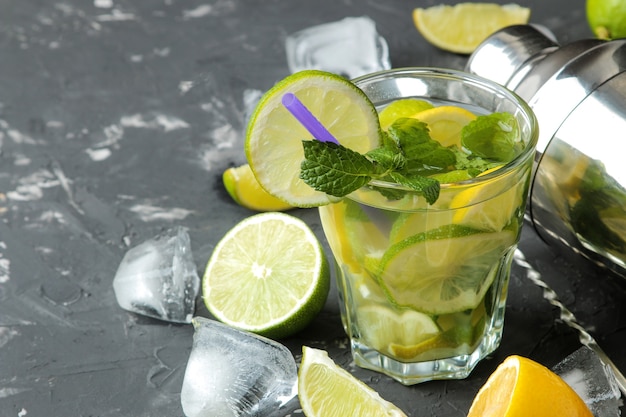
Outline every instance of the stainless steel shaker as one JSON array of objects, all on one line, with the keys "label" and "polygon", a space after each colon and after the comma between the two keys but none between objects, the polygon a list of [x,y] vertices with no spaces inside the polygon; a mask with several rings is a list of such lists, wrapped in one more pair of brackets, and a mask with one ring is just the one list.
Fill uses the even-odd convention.
[{"label": "stainless steel shaker", "polygon": [[470,57],[465,70],[497,82],[514,91],[529,103],[537,117],[540,130],[528,210],[534,226],[541,238],[564,253],[581,255],[605,267],[626,278],[626,40],[603,41],[596,39],[580,40],[561,46],[549,31],[531,24],[506,27],[485,40]]}]

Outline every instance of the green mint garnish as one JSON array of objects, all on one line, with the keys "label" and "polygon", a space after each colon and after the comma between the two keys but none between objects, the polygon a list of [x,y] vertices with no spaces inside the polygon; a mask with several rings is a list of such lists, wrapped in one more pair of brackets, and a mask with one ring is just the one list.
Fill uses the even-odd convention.
[{"label": "green mint garnish", "polygon": [[315,140],[303,141],[304,153],[305,158],[301,164],[300,178],[311,187],[315,189],[337,197],[342,197],[363,186],[372,180],[372,174],[376,174],[376,165],[364,156],[348,148],[329,142],[323,142]]},{"label": "green mint garnish", "polygon": [[[436,166],[440,161],[449,165],[454,163],[454,154],[429,137],[426,125],[415,120],[401,119],[396,129],[390,129],[389,135],[383,138],[383,146],[363,155],[342,146],[331,142],[303,141],[304,159],[301,164],[300,178],[312,188],[337,197],[342,197],[366,185],[373,179],[393,181],[422,194],[428,203],[433,204],[439,196],[440,185],[438,181],[420,174],[434,170],[440,170],[444,168]],[[420,156],[426,152],[436,163],[427,165],[425,160]],[[383,193],[389,198],[397,199],[407,193]],[[448,156],[438,157],[444,154]]]},{"label": "green mint garnish", "polygon": [[398,146],[407,160],[407,164],[403,171],[408,172],[427,175],[435,172],[444,170],[455,164],[455,155],[450,149],[443,146],[437,141],[430,138],[429,129],[425,123],[413,118],[399,118],[388,129],[389,136]]},{"label": "green mint garnish", "polygon": [[[464,176],[474,177],[488,169],[507,163],[522,151],[523,144],[519,140],[519,128],[516,120],[510,113],[495,113],[478,117],[464,127],[461,133],[462,148],[455,146],[445,147],[431,137],[427,124],[413,118],[398,118],[383,134],[380,147],[363,155],[335,143],[312,140],[303,140],[304,158],[301,164],[300,178],[312,188],[336,197],[343,197],[375,180],[394,182],[421,194],[430,205],[439,198],[440,184],[437,178],[430,177],[446,178],[445,174],[455,170]],[[371,188],[378,191],[388,199],[395,200],[403,198],[406,194],[405,190],[380,187],[370,184]]]},{"label": "green mint garnish", "polygon": [[474,177],[487,170],[502,165],[502,162],[496,162],[483,159],[472,154],[469,154],[458,148],[455,147],[450,149],[455,153],[456,158],[455,169],[460,170],[467,170],[470,176]]},{"label": "green mint garnish", "polygon": [[489,115],[480,116],[468,124],[462,129],[461,136],[461,142],[463,147],[476,156],[494,161],[505,162],[511,161],[520,151],[521,144],[519,142],[519,129],[517,121],[510,113],[494,113]]}]

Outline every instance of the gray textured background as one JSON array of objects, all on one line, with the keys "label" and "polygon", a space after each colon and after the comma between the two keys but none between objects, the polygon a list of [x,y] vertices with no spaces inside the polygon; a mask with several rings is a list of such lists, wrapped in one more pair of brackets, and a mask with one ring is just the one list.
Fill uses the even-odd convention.
[{"label": "gray textured background", "polygon": [[[370,15],[389,44],[392,65],[464,68],[466,57],[439,51],[425,42],[413,26],[411,9],[433,5],[434,1],[278,0],[149,0],[133,2],[128,0],[0,0],[0,416],[54,417],[59,416],[182,416],[179,395],[192,335],[191,326],[169,324],[128,313],[117,307],[111,281],[126,250],[176,224],[189,228],[196,263],[201,274],[213,247],[230,227],[252,213],[234,204],[223,189],[220,174],[229,166],[243,163],[244,90],[265,90],[289,73],[284,52],[284,38],[297,30],[350,16]],[[575,334],[559,320],[558,313],[526,278],[526,271],[514,266],[502,347],[466,380],[405,387],[385,377],[353,367],[339,318],[334,289],[319,318],[300,335],[284,340],[299,361],[302,344],[328,349],[333,358],[412,416],[464,416],[475,393],[498,363],[511,353],[524,354],[551,366],[579,346]],[[624,283],[588,265],[557,257],[527,226],[519,248],[623,369],[626,365],[623,347],[626,320]],[[562,43],[591,36],[585,22],[584,0],[518,1],[532,8],[531,21],[551,28]],[[297,210],[290,212],[306,220],[324,241],[316,210]],[[208,315],[201,304],[197,314]]]}]

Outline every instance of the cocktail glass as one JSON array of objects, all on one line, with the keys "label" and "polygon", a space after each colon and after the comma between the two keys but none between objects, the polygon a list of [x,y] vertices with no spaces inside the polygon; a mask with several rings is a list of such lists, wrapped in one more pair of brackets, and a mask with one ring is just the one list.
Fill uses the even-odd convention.
[{"label": "cocktail glass", "polygon": [[350,339],[352,354],[357,365],[384,373],[407,385],[435,379],[461,379],[467,377],[478,362],[498,347],[502,338],[506,299],[512,258],[521,232],[538,130],[534,114],[525,102],[506,88],[476,76],[452,70],[420,68],[406,68],[373,73],[353,80],[380,110],[395,100],[412,97],[431,101],[435,106],[450,105],[463,107],[478,115],[509,111],[517,120],[524,149],[515,159],[501,167],[465,181],[442,184],[439,199],[433,204],[428,204],[421,195],[393,183],[375,181],[349,195],[338,203],[320,207],[319,211],[324,231],[336,261],[336,275],[343,326]]}]

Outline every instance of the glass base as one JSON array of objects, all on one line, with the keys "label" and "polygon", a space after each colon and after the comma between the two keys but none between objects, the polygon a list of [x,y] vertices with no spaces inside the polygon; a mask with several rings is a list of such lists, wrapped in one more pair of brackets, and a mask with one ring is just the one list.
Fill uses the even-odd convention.
[{"label": "glass base", "polygon": [[429,361],[407,363],[398,361],[386,356],[375,350],[363,345],[353,340],[351,344],[352,354],[356,365],[385,374],[405,385],[412,385],[432,380],[461,379],[468,377],[478,362],[497,349],[502,339],[502,326],[498,329],[493,329],[484,337],[482,341],[471,354],[462,355]]}]

